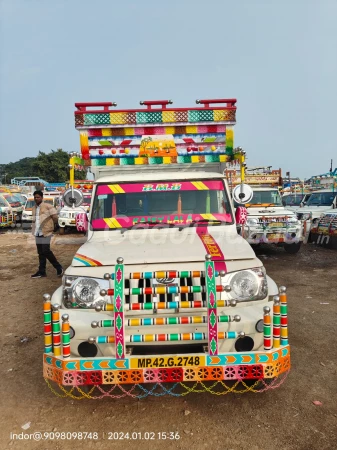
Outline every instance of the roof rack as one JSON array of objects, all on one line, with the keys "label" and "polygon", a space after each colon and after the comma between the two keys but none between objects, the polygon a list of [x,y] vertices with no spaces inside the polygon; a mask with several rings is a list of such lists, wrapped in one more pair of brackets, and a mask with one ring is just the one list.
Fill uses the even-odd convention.
[{"label": "roof rack", "polygon": [[99,166],[127,166],[140,165],[212,163],[217,162],[223,163],[235,160],[239,154],[234,151],[233,142],[233,127],[236,122],[236,99],[204,99],[196,101],[197,105],[203,105],[189,108],[173,108],[171,100],[147,100],[139,102],[144,108],[115,110],[116,102],[75,103],[75,126],[80,132],[81,155],[86,165]]}]

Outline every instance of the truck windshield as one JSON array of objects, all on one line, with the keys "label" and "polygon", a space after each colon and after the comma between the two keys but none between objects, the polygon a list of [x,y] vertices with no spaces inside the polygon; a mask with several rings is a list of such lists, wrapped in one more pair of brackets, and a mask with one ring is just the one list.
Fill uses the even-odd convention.
[{"label": "truck windshield", "polygon": [[13,195],[6,195],[5,197],[9,204],[13,207],[17,207],[21,206],[21,204],[18,198],[17,198]]},{"label": "truck windshield", "polygon": [[97,186],[92,215],[92,228],[98,230],[109,228],[128,228],[137,225],[148,225],[165,224],[181,226],[188,226],[198,222],[202,225],[218,225],[223,223],[232,224],[233,220],[229,201],[222,180],[214,180],[176,181],[169,181],[121,184],[101,184]]},{"label": "truck windshield", "polygon": [[8,203],[3,199],[5,198],[0,197],[0,207],[8,207]]},{"label": "truck windshield", "polygon": [[306,204],[306,206],[331,206],[337,193],[332,191],[330,192],[329,192],[312,193],[309,199]]},{"label": "truck windshield", "polygon": [[293,194],[283,197],[284,202],[285,200],[285,205],[288,206],[299,206],[304,198],[305,196],[305,194]]},{"label": "truck windshield", "polygon": [[250,203],[249,203],[245,205],[246,207],[259,206],[282,206],[282,202],[281,197],[278,191],[277,190],[259,191],[255,191],[254,189],[253,197]]},{"label": "truck windshield", "polygon": [[88,195],[84,195],[84,198],[82,206],[90,206],[91,200],[91,194],[90,196]]}]

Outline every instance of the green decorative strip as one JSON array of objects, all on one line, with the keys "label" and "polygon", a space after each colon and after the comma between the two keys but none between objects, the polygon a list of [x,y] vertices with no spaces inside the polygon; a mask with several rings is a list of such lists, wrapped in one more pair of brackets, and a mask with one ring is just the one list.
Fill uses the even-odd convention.
[{"label": "green decorative strip", "polygon": [[177,159],[177,163],[191,163],[192,161],[191,156],[178,156]]},{"label": "green decorative strip", "polygon": [[170,341],[178,341],[179,339],[179,334],[170,334]]},{"label": "green decorative strip", "polygon": [[170,325],[174,325],[179,323],[178,320],[180,320],[176,317],[169,317],[168,320],[168,324]]},{"label": "green decorative strip", "polygon": [[58,322],[53,322],[52,326],[53,332],[54,333],[60,333],[60,323]]},{"label": "green decorative strip", "polygon": [[218,316],[218,321],[222,323],[228,323],[230,320],[229,321],[230,317],[226,315],[224,316]]},{"label": "green decorative strip", "polygon": [[273,318],[273,324],[277,326],[280,326],[281,322],[280,316],[276,315],[274,315]]},{"label": "green decorative strip", "polygon": [[127,165],[134,165],[135,163],[134,158],[120,158],[120,165],[126,166]]},{"label": "green decorative strip", "polygon": [[160,111],[158,112],[137,112],[136,115],[136,120],[138,124],[155,123],[162,123],[162,112]]},{"label": "green decorative strip", "polygon": [[84,117],[84,125],[93,125],[110,124],[110,114],[102,113],[98,114],[85,114]]},{"label": "green decorative strip", "polygon": [[213,154],[215,155],[205,155],[205,162],[219,162],[220,160],[220,158],[218,154]]},{"label": "green decorative strip", "polygon": [[281,315],[287,315],[287,305],[282,305],[281,303],[280,310]]},{"label": "green decorative strip", "polygon": [[188,113],[188,121],[191,122],[204,122],[213,121],[214,117],[213,110],[189,110]]},{"label": "green decorative strip", "polygon": [[163,158],[161,157],[150,157],[149,160],[149,164],[162,164],[163,162]]},{"label": "green decorative strip", "polygon": [[267,336],[271,336],[271,326],[269,325],[264,325],[264,335]]},{"label": "green decorative strip", "polygon": [[71,344],[70,343],[70,336],[68,332],[67,334],[63,334],[62,337],[62,341],[63,345]]}]

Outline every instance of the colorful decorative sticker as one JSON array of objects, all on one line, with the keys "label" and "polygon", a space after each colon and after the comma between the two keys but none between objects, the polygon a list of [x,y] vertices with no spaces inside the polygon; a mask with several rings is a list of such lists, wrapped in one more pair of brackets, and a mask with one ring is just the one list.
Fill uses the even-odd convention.
[{"label": "colorful decorative sticker", "polygon": [[225,257],[221,249],[218,244],[208,231],[208,228],[197,226],[197,234],[202,242],[204,246],[207,253],[210,254],[215,264],[215,269],[219,271],[223,270],[227,273],[227,268],[225,262],[224,263]]},{"label": "colorful decorative sticker", "polygon": [[86,266],[102,266],[102,263],[94,259],[87,257],[87,256],[76,253],[74,257],[74,260],[81,263]]},{"label": "colorful decorative sticker", "polygon": [[168,182],[164,181],[159,183],[154,182],[152,183],[137,183],[121,184],[99,185],[97,188],[96,195],[119,194],[129,193],[150,192],[173,191],[186,191],[209,190],[219,190],[223,191],[224,188],[222,180],[207,181],[195,180],[197,181]]},{"label": "colorful decorative sticker", "polygon": [[[136,226],[143,228],[153,225],[163,224],[176,225],[190,225],[193,223],[197,224],[201,222],[215,222],[219,221],[227,223],[231,223],[232,219],[231,214],[223,214],[216,213],[212,214],[178,214],[154,216],[119,216],[111,218],[97,219],[92,219],[92,226],[93,230],[115,229]],[[204,244],[206,249],[207,236],[206,236]],[[79,260],[77,256],[73,259]],[[217,252],[213,251],[214,255]],[[93,264],[85,264],[88,265],[95,265]],[[82,259],[81,262],[85,262]]]},{"label": "colorful decorative sticker", "polygon": [[218,326],[217,328],[218,320],[217,315],[216,294],[215,271],[214,262],[210,260],[205,262],[206,296],[207,306],[208,316],[207,314],[208,322],[208,349],[209,355],[213,356],[218,354]]},{"label": "colorful decorative sticker", "polygon": [[116,264],[115,268],[114,285],[114,323],[116,355],[116,359],[125,359],[125,348],[124,325],[124,268],[123,264]]}]

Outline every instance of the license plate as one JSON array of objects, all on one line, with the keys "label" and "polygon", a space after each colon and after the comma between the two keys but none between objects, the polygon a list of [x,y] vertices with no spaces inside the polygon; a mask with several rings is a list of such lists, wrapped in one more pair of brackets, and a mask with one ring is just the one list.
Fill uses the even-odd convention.
[{"label": "license plate", "polygon": [[187,356],[165,357],[143,358],[130,358],[130,364],[132,369],[149,368],[160,368],[175,367],[198,366],[205,366],[206,362],[205,360],[205,356]]},{"label": "license plate", "polygon": [[271,234],[267,235],[268,240],[275,239],[283,239],[284,237],[284,235],[280,234]]},{"label": "license plate", "polygon": [[281,222],[272,222],[268,225],[271,227],[283,227],[283,223]]},{"label": "license plate", "polygon": [[70,222],[71,224],[75,224],[76,222],[76,220],[71,220]]}]

